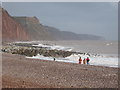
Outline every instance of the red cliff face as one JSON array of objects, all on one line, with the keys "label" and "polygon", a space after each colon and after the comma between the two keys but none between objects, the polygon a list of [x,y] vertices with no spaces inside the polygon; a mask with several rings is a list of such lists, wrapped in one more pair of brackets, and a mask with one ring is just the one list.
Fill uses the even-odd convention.
[{"label": "red cliff face", "polygon": [[2,41],[24,41],[29,40],[29,36],[24,28],[17,22],[8,14],[8,12],[3,9],[2,10]]}]

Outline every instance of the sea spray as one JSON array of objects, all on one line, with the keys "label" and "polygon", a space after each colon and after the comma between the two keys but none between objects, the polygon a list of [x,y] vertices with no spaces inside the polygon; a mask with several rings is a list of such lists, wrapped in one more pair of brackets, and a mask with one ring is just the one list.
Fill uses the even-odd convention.
[{"label": "sea spray", "polygon": [[[99,55],[97,54],[87,53],[72,51],[72,48],[68,47],[66,47],[59,45],[42,44],[38,43],[40,44],[34,42],[30,43],[29,41],[29,43],[25,42],[26,43],[22,42],[24,43],[16,42],[18,43],[12,43],[8,45],[9,46],[3,48],[2,51],[5,52],[15,54],[19,54],[27,56],[25,57],[27,58],[36,59],[49,60],[54,61],[54,57],[55,57],[55,61],[64,62],[74,63],[78,63],[79,57],[82,57],[82,61],[85,57],[85,60],[88,56],[90,59],[90,65],[96,65],[105,66],[114,67],[118,67],[118,57],[114,56],[104,55],[105,54]],[[83,65],[83,62],[82,63]]]},{"label": "sea spray", "polygon": [[[96,65],[103,66],[114,67],[118,67],[118,58],[114,58],[100,57],[89,57],[90,58],[90,65]],[[80,62],[78,61],[80,56],[82,57],[82,60],[87,57],[89,56],[85,55],[75,54],[72,54],[72,55],[65,58],[56,58],[56,61],[63,62],[76,63]],[[36,55],[38,56],[28,57],[25,58],[35,59],[46,60],[54,61],[53,60],[53,58],[51,57],[45,57],[41,55]],[[82,63],[83,65],[83,62]]]}]

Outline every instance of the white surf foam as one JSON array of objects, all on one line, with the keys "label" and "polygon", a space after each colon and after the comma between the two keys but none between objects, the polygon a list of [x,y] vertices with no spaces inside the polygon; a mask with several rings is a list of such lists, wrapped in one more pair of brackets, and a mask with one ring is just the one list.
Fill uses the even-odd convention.
[{"label": "white surf foam", "polygon": [[70,47],[65,47],[57,45],[49,45],[39,44],[37,45],[31,45],[33,46],[46,48],[50,50],[61,50],[68,51],[72,51],[72,48]]},{"label": "white surf foam", "polygon": [[[114,67],[118,67],[118,58],[117,57],[115,58],[116,57],[113,58],[109,57],[111,58],[105,57],[89,57],[90,59],[90,65],[96,65],[103,66]],[[63,62],[75,63],[79,63],[79,58],[81,55],[82,59],[82,60],[87,57],[89,56],[86,55],[76,54],[72,54],[72,55],[65,58],[56,58],[55,62],[56,61]],[[47,60],[54,61],[54,58],[52,57],[45,57],[41,55],[37,54],[39,55],[31,57],[25,57],[27,58],[36,59]],[[83,65],[83,62],[82,63]]]}]

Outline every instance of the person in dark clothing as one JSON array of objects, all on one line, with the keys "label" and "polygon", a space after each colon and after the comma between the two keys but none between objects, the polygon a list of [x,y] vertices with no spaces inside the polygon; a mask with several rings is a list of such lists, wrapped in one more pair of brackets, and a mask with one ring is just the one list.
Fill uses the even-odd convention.
[{"label": "person in dark clothing", "polygon": [[86,60],[87,62],[88,65],[90,60],[88,56]]},{"label": "person in dark clothing", "polygon": [[55,57],[54,60],[55,62]]}]

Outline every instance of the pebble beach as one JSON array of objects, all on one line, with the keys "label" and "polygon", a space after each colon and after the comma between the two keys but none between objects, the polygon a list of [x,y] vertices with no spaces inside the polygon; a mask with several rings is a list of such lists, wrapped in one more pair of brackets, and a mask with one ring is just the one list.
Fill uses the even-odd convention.
[{"label": "pebble beach", "polygon": [[103,66],[84,65],[82,65],[74,63],[69,63],[53,61],[49,61],[32,59],[25,58],[25,56],[13,54],[6,53],[2,53],[2,75],[3,73],[2,80],[2,87],[5,88],[118,88],[118,68],[107,67]]}]

